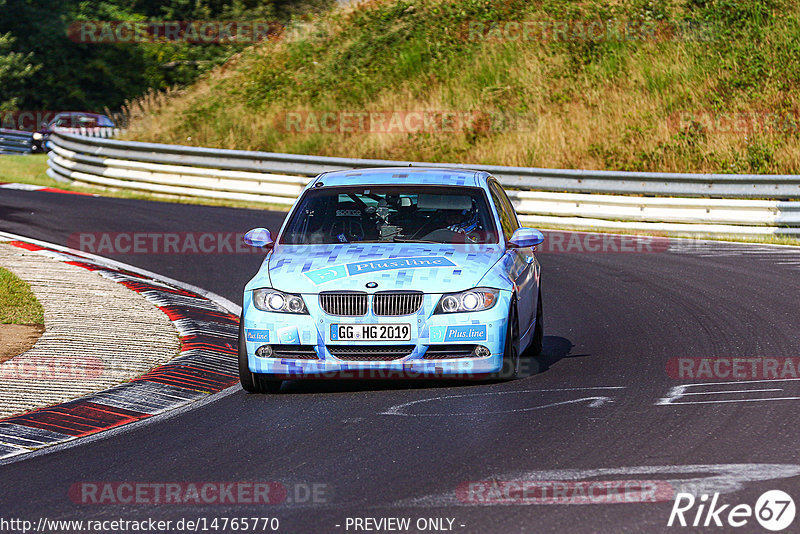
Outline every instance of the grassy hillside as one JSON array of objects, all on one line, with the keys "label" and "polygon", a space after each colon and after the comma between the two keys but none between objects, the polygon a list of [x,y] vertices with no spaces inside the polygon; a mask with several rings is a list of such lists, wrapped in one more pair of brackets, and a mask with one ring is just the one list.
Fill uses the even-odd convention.
[{"label": "grassy hillside", "polygon": [[[285,38],[250,48],[185,91],[152,95],[131,104],[132,126],[128,138],[154,142],[327,155],[551,167],[656,171],[800,173],[800,105],[800,4],[792,0],[617,0],[612,7],[601,1],[376,0],[318,17],[309,28],[288,32]],[[426,112],[427,128],[366,126],[347,114],[365,111],[408,118],[407,112]],[[317,126],[323,110],[345,125],[327,132]],[[458,111],[466,115],[447,122]]]}]

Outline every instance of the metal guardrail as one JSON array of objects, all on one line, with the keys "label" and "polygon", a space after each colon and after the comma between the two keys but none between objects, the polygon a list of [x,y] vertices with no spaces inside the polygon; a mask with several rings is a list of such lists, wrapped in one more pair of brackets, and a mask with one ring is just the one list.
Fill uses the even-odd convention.
[{"label": "metal guardrail", "polygon": [[53,130],[67,134],[72,134],[91,137],[108,138],[116,137],[126,130],[114,127],[96,127],[92,128],[82,127],[69,128],[65,127],[57,127]]},{"label": "metal guardrail", "polygon": [[[291,204],[310,178],[324,171],[371,167],[409,166],[487,170],[496,176],[507,189],[522,219],[531,224],[577,228],[625,229],[690,234],[777,234],[800,235],[800,203],[782,199],[800,198],[800,175],[739,175],[648,173],[546,169],[357,159],[229,150],[133,142],[85,137],[59,132],[51,136],[48,174],[55,179],[112,187],[134,189],[165,194]],[[771,198],[780,200],[756,200],[752,197]],[[619,193],[628,194],[661,196],[623,196]]]},{"label": "metal guardrail", "polygon": [[0,129],[0,154],[25,154],[31,152],[32,132],[4,129]]}]

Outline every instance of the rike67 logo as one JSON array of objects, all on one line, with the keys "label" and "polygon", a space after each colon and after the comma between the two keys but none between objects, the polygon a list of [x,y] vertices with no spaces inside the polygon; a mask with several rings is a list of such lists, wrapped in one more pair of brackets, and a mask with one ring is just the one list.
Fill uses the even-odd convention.
[{"label": "rike67 logo", "polygon": [[714,527],[729,527],[738,528],[749,524],[753,517],[764,528],[771,531],[781,531],[787,528],[794,520],[796,512],[794,500],[786,493],[779,490],[770,490],[760,496],[753,507],[748,504],[739,504],[735,505],[719,503],[719,493],[715,493],[709,502],[709,494],[704,494],[697,498],[692,494],[681,492],[677,494],[673,506],[667,525],[671,526]]}]

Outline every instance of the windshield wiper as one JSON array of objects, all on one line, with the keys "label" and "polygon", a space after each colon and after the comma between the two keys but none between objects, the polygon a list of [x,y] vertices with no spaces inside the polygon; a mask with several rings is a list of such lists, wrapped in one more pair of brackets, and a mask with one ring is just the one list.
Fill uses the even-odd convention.
[{"label": "windshield wiper", "polygon": [[419,239],[410,239],[403,238],[396,236],[393,237],[393,242],[410,243],[420,243],[439,244],[443,244],[437,241]]}]

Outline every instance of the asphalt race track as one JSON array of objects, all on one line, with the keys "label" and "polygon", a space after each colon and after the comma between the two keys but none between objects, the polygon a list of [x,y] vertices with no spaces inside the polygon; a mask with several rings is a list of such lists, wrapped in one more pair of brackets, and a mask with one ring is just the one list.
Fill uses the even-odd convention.
[{"label": "asphalt race track", "polygon": [[[702,357],[719,358],[797,357],[800,344],[800,251],[717,244],[695,249],[636,253],[542,253],[545,347],[538,373],[509,383],[430,382],[289,382],[279,395],[247,395],[242,390],[186,412],[109,437],[0,466],[1,515],[32,519],[101,519],[278,517],[281,532],[355,532],[353,518],[450,518],[454,532],[728,532],[731,528],[666,527],[674,501],[582,504],[495,504],[460,498],[457,490],[472,481],[635,480],[660,482],[676,490],[684,483],[710,495],[719,491],[721,503],[754,505],[763,491],[780,489],[800,499],[800,432],[796,423],[800,381],[729,382],[673,379],[666,370],[670,358]],[[75,232],[241,232],[260,225],[277,231],[283,213],[8,190],[0,192],[0,230],[65,245]],[[169,482],[278,481],[289,489],[288,500],[272,505],[219,504],[97,505],[73,502],[68,492],[76,482]],[[133,254],[108,256],[210,290],[241,304],[241,287],[258,269],[260,254]],[[302,490],[315,484],[323,489],[312,504]],[[752,519],[736,532],[767,532]]]}]

